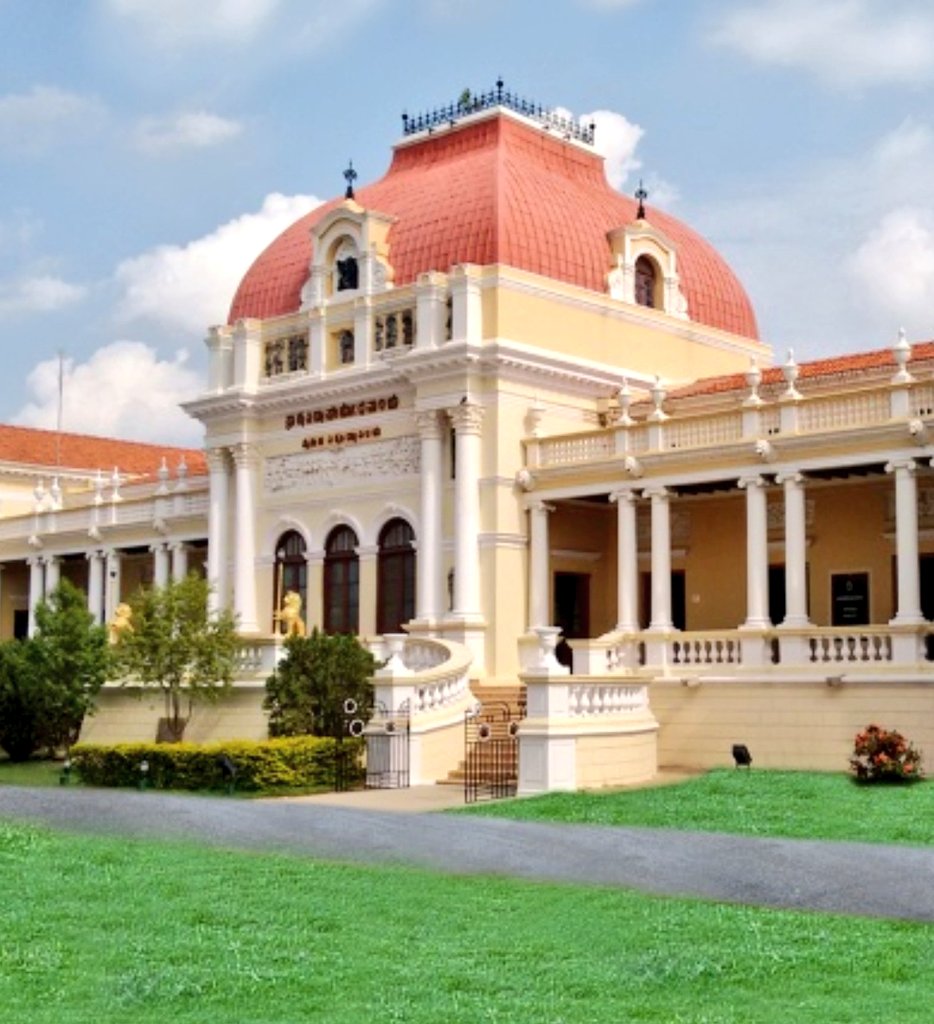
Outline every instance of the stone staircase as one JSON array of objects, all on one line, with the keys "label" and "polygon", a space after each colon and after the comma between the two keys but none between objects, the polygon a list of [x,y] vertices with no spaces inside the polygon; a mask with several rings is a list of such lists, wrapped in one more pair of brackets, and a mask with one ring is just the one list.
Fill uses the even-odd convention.
[{"label": "stone staircase", "polygon": [[[518,719],[524,717],[526,704],[526,689],[523,684],[507,685],[492,685],[473,682],[471,686],[471,693],[476,700],[485,705],[506,705],[509,719]],[[457,768],[453,769],[445,778],[439,780],[437,784],[463,786],[465,782],[466,762],[462,759]]]}]

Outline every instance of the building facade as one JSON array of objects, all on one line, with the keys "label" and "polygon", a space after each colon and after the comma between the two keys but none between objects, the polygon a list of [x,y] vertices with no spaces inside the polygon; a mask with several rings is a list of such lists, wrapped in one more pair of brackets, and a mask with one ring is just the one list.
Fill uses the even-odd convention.
[{"label": "building facade", "polygon": [[[499,85],[490,93],[405,121],[384,178],[327,203],[299,220],[258,257],[234,296],[228,324],[210,329],[208,388],[185,406],[205,427],[204,469],[170,472],[110,492],[95,478],[61,500],[35,491],[32,510],[0,521],[3,557],[30,574],[26,611],[55,577],[54,558],[86,559],[89,601],[106,616],[94,560],[121,549],[140,559],[139,579],[159,583],[199,550],[216,601],[235,610],[245,639],[241,712],[275,658],[276,614],[287,591],[300,594],[307,625],[364,636],[388,661],[377,682],[387,709],[407,701],[418,738],[415,777],[430,782],[458,763],[463,715],[476,694],[527,688],[529,715],[521,730],[524,790],[629,782],[665,765],[711,765],[728,760],[731,742],[748,742],[760,763],[841,769],[853,733],[877,717],[934,750],[928,634],[934,603],[934,492],[929,473],[934,347],[898,340],[886,350],[775,368],[743,288],[720,256],[685,224],[610,189],[590,129],[520,101]],[[122,717],[116,698],[98,731],[147,729]],[[203,725],[204,735],[228,732],[222,716]],[[9,631],[6,571],[0,627]],[[261,732],[259,711],[236,728]],[[107,594],[131,583],[125,571]]]}]

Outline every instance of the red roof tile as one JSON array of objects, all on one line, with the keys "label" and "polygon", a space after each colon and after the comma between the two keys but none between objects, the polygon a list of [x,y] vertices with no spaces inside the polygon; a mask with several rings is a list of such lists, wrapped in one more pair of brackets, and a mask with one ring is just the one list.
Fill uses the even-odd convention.
[{"label": "red roof tile", "polygon": [[[389,170],[381,180],[357,190],[355,198],[360,205],[396,218],[389,232],[390,256],[398,286],[410,283],[423,271],[445,271],[458,263],[505,264],[604,293],[611,260],[607,232],[635,221],[636,202],[612,189],[606,181],[602,157],[508,117],[499,115],[396,148]],[[676,245],[681,284],[693,320],[748,337],[758,338],[755,316],[746,293],[726,263],[706,241],[680,221],[651,208],[646,218]],[[310,228],[341,200],[334,199],[298,220],[261,253],[240,284],[230,310],[229,322],[248,317],[263,318],[287,314],[300,309],[300,291],[307,278],[311,253]]]},{"label": "red roof tile", "polygon": [[190,475],[200,475],[207,472],[203,450],[191,449],[75,434],[0,424],[0,463],[13,463],[54,468],[59,466],[65,470],[111,470],[116,466],[121,472],[135,476],[151,476],[158,470],[164,457],[173,475],[181,459],[185,459]]}]

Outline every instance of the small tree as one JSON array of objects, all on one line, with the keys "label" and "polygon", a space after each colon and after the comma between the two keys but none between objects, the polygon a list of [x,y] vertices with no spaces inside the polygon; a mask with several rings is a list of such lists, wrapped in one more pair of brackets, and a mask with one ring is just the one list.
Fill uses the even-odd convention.
[{"label": "small tree", "polygon": [[0,744],[13,760],[24,760],[44,745],[51,753],[76,741],[85,716],[93,711],[94,701],[112,666],[104,628],[95,624],[82,591],[64,579],[46,601],[36,607],[36,631],[32,638],[2,645],[0,653]]},{"label": "small tree", "polygon": [[269,712],[269,734],[274,737],[307,734],[340,738],[344,735],[346,701],[353,700],[356,705],[355,717],[368,718],[373,708],[373,688],[371,678],[378,665],[376,658],[351,635],[329,635],[314,629],[308,637],[290,636],[285,643],[285,655],[266,685],[267,691],[264,706]]},{"label": "small tree", "polygon": [[129,628],[122,630],[114,647],[118,666],[125,683],[137,683],[162,689],[165,701],[165,716],[172,739],[180,741],[194,702],[215,702],[228,691],[235,670],[238,641],[234,616],[227,609],[209,616],[207,605],[209,586],[203,579],[192,573],[185,580],[168,582],[164,587],[143,588],[129,603],[132,610]]}]

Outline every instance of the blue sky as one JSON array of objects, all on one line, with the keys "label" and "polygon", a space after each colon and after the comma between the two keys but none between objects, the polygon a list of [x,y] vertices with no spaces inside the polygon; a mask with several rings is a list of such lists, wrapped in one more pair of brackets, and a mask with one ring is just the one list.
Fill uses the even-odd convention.
[{"label": "blue sky", "polygon": [[236,282],[264,244],[311,205],[342,190],[342,171],[351,157],[363,183],[383,174],[404,111],[419,112],[505,79],[507,86],[550,106],[598,116],[598,142],[608,148],[611,178],[627,193],[644,177],[654,201],[697,228],[725,255],[753,297],[763,335],[781,361],[792,345],[799,359],[888,345],[903,324],[911,341],[934,338],[934,5],[921,0],[345,0],[0,0],[0,318],[5,334],[0,421],[55,426],[58,352],[66,353],[65,428],[113,435],[198,443],[199,430],[175,405],[201,388],[205,327],[224,320]]}]

